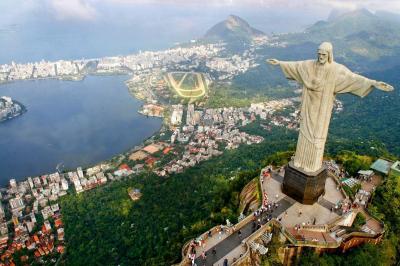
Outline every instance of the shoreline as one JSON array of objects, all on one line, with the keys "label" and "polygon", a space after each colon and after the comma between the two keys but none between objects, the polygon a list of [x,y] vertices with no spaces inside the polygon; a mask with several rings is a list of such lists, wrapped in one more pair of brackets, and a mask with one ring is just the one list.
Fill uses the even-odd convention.
[{"label": "shoreline", "polygon": [[[137,111],[141,116],[146,116],[147,118],[160,119],[161,124],[150,136],[144,139],[139,143],[120,152],[104,160],[99,161],[86,165],[80,165],[76,167],[81,167],[84,169],[96,166],[104,163],[108,163],[112,164],[111,161],[121,156],[125,156],[129,153],[131,153],[142,148],[145,142],[152,138],[161,132],[166,125],[164,116],[156,116],[144,115],[141,111],[144,105],[148,103],[144,98],[140,98],[130,91],[126,81],[132,77],[132,73],[119,73],[90,73],[86,75],[82,75],[82,78],[71,79],[51,77],[47,78],[35,78],[31,79],[15,80],[4,82],[0,82],[0,86],[4,84],[15,82],[25,81],[48,80],[53,79],[51,80],[72,81],[82,81],[88,76],[128,76],[128,79],[123,82],[130,96],[134,99],[139,101],[140,105]],[[6,189],[10,180],[14,179],[18,182],[22,182],[27,180],[32,175],[28,175],[20,178],[9,177],[2,185],[0,182],[0,191]],[[53,173],[52,171],[39,174],[33,176],[37,176],[48,175],[57,172],[56,166]],[[13,118],[17,118],[27,111],[24,105],[23,105],[18,102],[25,111]],[[61,171],[64,172],[72,170],[75,170],[75,168],[66,168]],[[4,121],[0,121],[0,123],[6,122],[13,119],[8,119]]]}]

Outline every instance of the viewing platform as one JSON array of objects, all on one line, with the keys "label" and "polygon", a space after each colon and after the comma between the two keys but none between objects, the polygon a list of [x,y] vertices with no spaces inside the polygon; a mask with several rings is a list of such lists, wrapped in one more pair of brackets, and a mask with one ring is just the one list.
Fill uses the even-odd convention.
[{"label": "viewing platform", "polygon": [[[269,244],[273,236],[278,238],[281,245],[277,253],[284,265],[290,265],[304,247],[314,248],[318,252],[335,249],[343,252],[350,248],[354,247],[366,242],[374,244],[379,243],[384,232],[384,224],[371,215],[363,207],[355,206],[342,189],[337,178],[330,172],[325,185],[325,193],[312,205],[305,205],[298,202],[284,194],[281,189],[284,172],[283,168],[277,171],[270,171],[271,169],[266,168],[261,171],[259,180],[263,197],[263,204],[256,212],[249,215],[234,225],[218,225],[198,237],[187,242],[182,249],[182,261],[177,265],[222,265],[250,265],[255,261],[259,261],[261,255],[268,254]],[[365,224],[360,228],[351,227],[359,212],[365,217]]]}]

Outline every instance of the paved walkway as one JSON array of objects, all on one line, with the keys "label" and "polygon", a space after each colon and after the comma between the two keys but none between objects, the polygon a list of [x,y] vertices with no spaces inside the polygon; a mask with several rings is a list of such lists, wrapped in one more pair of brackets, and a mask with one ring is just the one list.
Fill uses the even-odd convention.
[{"label": "paved walkway", "polygon": [[[335,210],[336,203],[344,198],[339,189],[337,191],[337,186],[334,180],[330,177],[327,178],[325,185],[325,193],[323,197],[320,197],[318,201],[312,205],[304,205],[299,203],[282,192],[282,184],[284,171],[272,171],[269,177],[264,177],[262,184],[262,189],[267,195],[269,201],[274,201],[284,199],[292,204],[280,217],[282,225],[286,227],[292,227],[301,224],[313,224],[322,225],[328,223],[339,216],[341,214],[341,210]],[[331,211],[333,206],[333,212]]]},{"label": "paved walkway", "polygon": [[372,193],[375,188],[379,186],[382,182],[382,178],[381,177],[377,175],[373,175],[371,179],[371,181],[362,181],[361,183],[362,189],[368,192],[370,192]]},{"label": "paved walkway", "polygon": [[272,173],[271,171],[271,176],[272,178],[280,183],[284,182],[283,181],[283,177],[284,179],[283,175],[278,174],[277,172],[273,171]]},{"label": "paved walkway", "polygon": [[[235,261],[240,258],[241,255],[244,254],[247,250],[246,246],[245,244],[241,244],[241,245],[232,250],[232,251],[215,263],[214,262],[214,266],[223,266],[223,263],[225,259],[228,261],[228,265],[232,264]],[[200,264],[199,266],[201,266]]]},{"label": "paved walkway", "polygon": [[[199,266],[205,265],[210,266],[224,258],[228,254],[238,246],[242,245],[242,241],[248,237],[255,232],[252,220],[250,222],[244,225],[240,230],[242,236],[239,236],[238,231],[235,232],[219,243],[213,247],[209,247],[209,248],[206,252],[206,260],[204,260],[199,256],[194,262]],[[271,212],[272,217],[276,218],[286,210],[292,205],[287,199],[283,198],[278,203],[278,207]],[[262,214],[264,215],[257,217],[261,219],[261,224],[264,225],[267,221],[267,213]],[[211,252],[215,247],[215,253]],[[227,262],[231,265],[232,260]],[[211,237],[218,237],[218,235],[215,235]],[[197,254],[198,255],[202,254]]]}]

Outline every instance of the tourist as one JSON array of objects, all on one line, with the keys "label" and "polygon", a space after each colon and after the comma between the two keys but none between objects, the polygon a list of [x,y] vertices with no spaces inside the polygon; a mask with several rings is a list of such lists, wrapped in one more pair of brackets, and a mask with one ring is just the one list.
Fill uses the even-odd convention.
[{"label": "tourist", "polygon": [[241,232],[242,231],[238,230],[238,235],[240,239],[242,234]]},{"label": "tourist", "polygon": [[216,249],[217,248],[213,247],[212,252],[213,255],[216,255]]},{"label": "tourist", "polygon": [[212,237],[212,233],[210,229],[208,232],[208,237],[211,238]]},{"label": "tourist", "polygon": [[228,260],[226,257],[223,262],[223,266],[228,266]]},{"label": "tourist", "polygon": [[192,266],[195,265],[195,254],[190,254],[190,256],[189,257],[192,262]]},{"label": "tourist", "polygon": [[202,259],[205,260],[206,260],[206,253],[204,250],[201,255]]}]

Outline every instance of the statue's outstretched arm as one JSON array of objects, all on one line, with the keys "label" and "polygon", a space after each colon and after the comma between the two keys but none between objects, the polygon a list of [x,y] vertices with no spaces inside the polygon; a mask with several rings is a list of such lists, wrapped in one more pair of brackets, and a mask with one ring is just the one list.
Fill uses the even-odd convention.
[{"label": "statue's outstretched arm", "polygon": [[375,81],[374,86],[375,87],[378,89],[379,89],[383,91],[393,91],[394,89],[394,87],[384,82],[380,81]]},{"label": "statue's outstretched arm", "polygon": [[280,63],[280,61],[276,59],[269,59],[265,60],[268,61],[266,62],[272,65],[279,65]]}]

